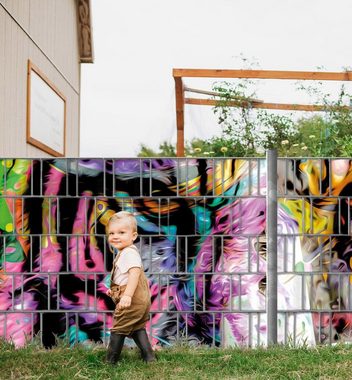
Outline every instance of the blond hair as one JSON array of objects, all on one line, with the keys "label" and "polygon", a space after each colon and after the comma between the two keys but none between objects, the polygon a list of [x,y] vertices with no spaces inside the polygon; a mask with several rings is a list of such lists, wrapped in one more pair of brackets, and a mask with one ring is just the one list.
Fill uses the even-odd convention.
[{"label": "blond hair", "polygon": [[125,220],[131,227],[133,232],[137,232],[137,221],[133,213],[126,211],[121,211],[112,215],[109,220],[107,224],[107,232],[111,223],[118,221]]}]

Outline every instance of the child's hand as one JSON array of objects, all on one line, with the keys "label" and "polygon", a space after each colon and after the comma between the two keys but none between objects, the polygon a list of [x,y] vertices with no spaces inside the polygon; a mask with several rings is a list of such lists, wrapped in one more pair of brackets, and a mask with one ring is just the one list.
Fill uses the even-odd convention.
[{"label": "child's hand", "polygon": [[131,304],[131,297],[126,295],[123,295],[121,298],[119,303],[117,307],[119,308],[117,309],[123,309],[128,308]]},{"label": "child's hand", "polygon": [[106,291],[106,295],[110,297],[112,296],[112,292],[110,288]]}]

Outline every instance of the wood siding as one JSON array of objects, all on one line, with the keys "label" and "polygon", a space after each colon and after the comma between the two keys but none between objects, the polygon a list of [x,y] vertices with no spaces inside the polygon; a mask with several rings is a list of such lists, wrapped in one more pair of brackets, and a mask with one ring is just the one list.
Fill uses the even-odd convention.
[{"label": "wood siding", "polygon": [[[66,97],[66,157],[79,157],[79,134],[80,72],[76,4],[75,0],[0,0],[0,157],[49,157],[51,156],[26,142],[27,73],[27,67],[28,59],[32,61]],[[5,5],[6,11],[1,5]]]}]

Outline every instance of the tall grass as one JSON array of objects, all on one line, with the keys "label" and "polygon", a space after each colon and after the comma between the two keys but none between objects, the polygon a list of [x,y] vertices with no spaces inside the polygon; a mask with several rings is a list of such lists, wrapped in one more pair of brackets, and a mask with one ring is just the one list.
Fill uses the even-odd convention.
[{"label": "tall grass", "polygon": [[62,343],[49,351],[36,344],[30,344],[26,347],[21,349],[15,349],[12,344],[0,342],[0,379],[7,379],[114,379],[190,379],[194,380],[199,379],[352,379],[352,347],[347,345],[337,345],[332,347],[300,348],[292,348],[285,346],[279,346],[266,349],[262,348],[254,349],[241,349],[237,348],[223,349],[200,347],[193,348],[181,346],[161,350],[157,352],[158,362],[147,364],[142,362],[136,349],[124,349],[121,360],[117,365],[113,366],[104,362],[106,349],[100,345],[94,345],[88,349],[79,345],[71,348]]}]

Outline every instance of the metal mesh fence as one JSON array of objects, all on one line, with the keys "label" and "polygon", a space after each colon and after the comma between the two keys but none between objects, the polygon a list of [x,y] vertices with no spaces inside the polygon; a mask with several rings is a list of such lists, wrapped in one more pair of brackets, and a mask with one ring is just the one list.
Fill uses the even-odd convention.
[{"label": "metal mesh fence", "polygon": [[[118,210],[134,211],[137,216],[139,239],[137,243],[149,281],[152,297],[152,307],[147,328],[154,345],[168,346],[179,340],[221,346],[241,345],[250,347],[267,344],[267,239],[266,186],[267,164],[265,159],[140,158],[136,159],[4,159],[0,161],[0,264],[0,335],[20,346],[37,336],[45,346],[54,345],[57,338],[66,338],[72,343],[98,341],[107,343],[114,305],[106,295],[113,258],[106,241],[105,227],[110,216]],[[277,281],[278,285],[277,328],[278,341],[295,345],[351,341],[351,199],[352,195],[351,178],[352,167],[350,159],[296,159],[280,158],[277,163],[278,216],[277,221]]]}]

